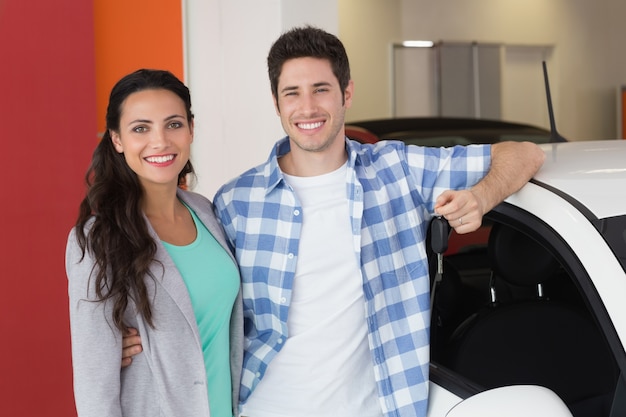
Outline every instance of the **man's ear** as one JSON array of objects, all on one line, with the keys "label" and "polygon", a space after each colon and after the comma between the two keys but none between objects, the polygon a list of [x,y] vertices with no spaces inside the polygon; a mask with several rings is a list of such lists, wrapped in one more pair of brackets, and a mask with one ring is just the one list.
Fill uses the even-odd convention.
[{"label": "man's ear", "polygon": [[276,96],[272,94],[273,101],[275,109],[277,115],[280,116],[280,111],[277,98]]},{"label": "man's ear", "polygon": [[351,106],[354,89],[354,85],[353,80],[350,80],[345,90],[344,91],[344,105],[346,108],[350,108]]},{"label": "man's ear", "polygon": [[109,133],[111,137],[111,140],[115,148],[118,153],[123,153],[123,148],[119,134],[120,133],[114,132],[116,131],[109,130]]}]

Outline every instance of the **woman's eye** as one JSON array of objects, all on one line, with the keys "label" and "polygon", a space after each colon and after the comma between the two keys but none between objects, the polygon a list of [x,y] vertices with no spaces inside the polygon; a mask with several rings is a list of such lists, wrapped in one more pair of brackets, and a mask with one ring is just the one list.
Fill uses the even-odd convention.
[{"label": "woman's eye", "polygon": [[167,126],[170,128],[174,129],[182,127],[184,125],[180,122],[172,122]]},{"label": "woman's eye", "polygon": [[143,133],[143,132],[147,131],[147,128],[144,126],[137,126],[133,128],[133,132],[139,133]]}]

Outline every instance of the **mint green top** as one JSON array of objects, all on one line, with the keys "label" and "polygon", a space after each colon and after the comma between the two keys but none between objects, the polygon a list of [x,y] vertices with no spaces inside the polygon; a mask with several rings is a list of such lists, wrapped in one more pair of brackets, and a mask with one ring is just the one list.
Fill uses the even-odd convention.
[{"label": "mint green top", "polygon": [[204,225],[190,208],[197,232],[196,240],[187,246],[177,246],[163,242],[165,247],[183,278],[189,292],[198,327],[204,356],[211,417],[232,417],[231,381],[229,348],[230,348],[229,336],[231,311],[239,289],[239,277],[236,265],[226,251],[214,238]]}]

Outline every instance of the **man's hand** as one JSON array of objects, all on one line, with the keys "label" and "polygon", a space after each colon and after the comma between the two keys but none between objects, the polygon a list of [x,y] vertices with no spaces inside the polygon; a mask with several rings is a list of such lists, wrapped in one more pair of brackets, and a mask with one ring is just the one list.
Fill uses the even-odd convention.
[{"label": "man's hand", "polygon": [[137,329],[129,328],[127,332],[123,336],[121,367],[121,369],[131,365],[133,356],[134,356],[142,352],[141,339],[138,333]]},{"label": "man's hand", "polygon": [[523,187],[541,167],[545,158],[544,152],[536,144],[529,142],[500,142],[492,146],[491,168],[485,177],[469,190],[457,191],[445,191],[437,199],[435,203],[435,213],[444,216],[457,233],[467,233],[477,230],[481,225],[483,216],[510,195]]},{"label": "man's hand", "polygon": [[484,214],[484,210],[480,201],[472,191],[468,190],[462,190],[458,191],[446,190],[437,199],[435,205],[435,213],[441,215],[447,219],[450,226],[454,228],[456,232],[460,234],[467,233],[477,230],[482,224],[482,218]]}]

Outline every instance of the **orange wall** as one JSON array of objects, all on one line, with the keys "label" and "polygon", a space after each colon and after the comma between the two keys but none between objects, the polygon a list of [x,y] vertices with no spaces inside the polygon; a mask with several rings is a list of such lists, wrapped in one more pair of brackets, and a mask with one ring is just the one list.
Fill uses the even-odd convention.
[{"label": "orange wall", "polygon": [[183,38],[181,0],[94,0],[94,8],[97,109],[98,132],[103,133],[105,126],[105,116],[109,93],[114,84],[123,76],[139,68],[150,68],[167,69],[183,80],[184,75],[183,64]]}]

